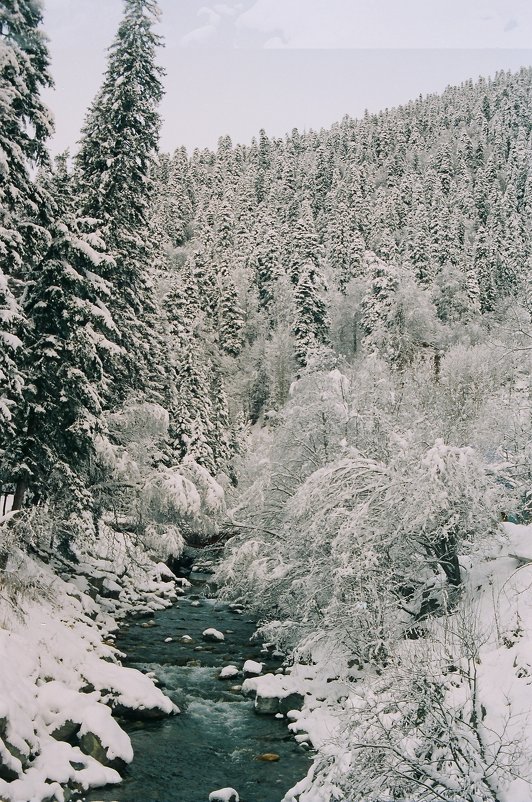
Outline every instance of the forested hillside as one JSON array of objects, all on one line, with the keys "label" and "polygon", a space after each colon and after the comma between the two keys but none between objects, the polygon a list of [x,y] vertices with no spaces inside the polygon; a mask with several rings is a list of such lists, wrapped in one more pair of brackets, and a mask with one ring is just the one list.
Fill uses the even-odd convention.
[{"label": "forested hillside", "polygon": [[[179,557],[185,542],[198,544],[220,535],[227,545],[216,578],[226,597],[244,604],[262,621],[261,633],[293,661],[293,688],[311,700],[292,728],[307,731],[318,754],[308,777],[286,798],[307,801],[410,799],[521,802],[532,799],[530,704],[532,617],[527,592],[532,551],[527,525],[531,510],[532,186],[532,69],[478,80],[357,121],[346,117],[330,129],[270,138],[264,130],[247,146],[221,136],[217,150],[157,154],[163,74],[158,66],[155,0],[127,0],[101,88],[89,109],[77,152],[51,160],[45,147],[53,125],[39,93],[52,82],[38,1],[9,0],[0,7],[0,576],[4,629],[52,598],[49,583],[54,571],[84,594],[97,575],[100,612],[80,602],[103,638],[109,629],[108,614],[122,615],[160,589],[165,562]],[[0,733],[0,795],[26,774],[45,737],[34,723],[24,729],[27,755],[10,731],[7,707]],[[29,670],[32,684],[68,679],[52,665]]]},{"label": "forested hillside", "polygon": [[357,353],[377,350],[393,368],[402,370],[422,355],[443,355],[451,343],[461,339],[456,329],[481,323],[483,316],[502,312],[508,300],[516,297],[526,305],[530,247],[530,70],[514,75],[499,74],[494,80],[468,84],[356,122],[347,118],[327,132],[300,134],[296,129],[284,140],[270,140],[263,130],[250,147],[233,146],[228,138],[221,138],[216,153],[195,151],[189,161],[182,149],[161,161],[155,222],[170,255],[164,266],[192,296],[197,293],[203,312],[203,326],[214,331],[219,351],[238,360],[227,364],[225,372],[239,368],[237,411],[254,422],[264,410],[278,408],[286,399],[291,378],[323,349],[331,348],[335,355],[350,360]]},{"label": "forested hillside", "polygon": [[[296,656],[295,681],[311,695],[310,713],[293,726],[309,733],[321,756],[299,791],[301,800],[419,798],[511,800],[522,797],[530,781],[525,743],[528,663],[523,653],[531,618],[507,598],[520,595],[524,578],[515,565],[526,565],[531,545],[506,545],[500,521],[528,521],[530,488],[530,238],[531,72],[470,83],[360,121],[345,119],[331,130],[272,140],[263,132],[249,148],[221,139],[216,153],[195,152],[188,163],[182,150],[161,164],[161,180],[172,192],[160,191],[155,221],[166,237],[167,260],[162,267],[189,298],[200,299],[186,349],[195,347],[197,364],[220,368],[226,381],[233,429],[245,425],[232,471],[237,482],[229,515],[235,532],[218,575],[230,598],[242,600],[264,618],[262,634]],[[195,408],[207,442],[213,428],[198,403]],[[340,678],[342,686],[335,696],[323,688]],[[178,227],[172,204],[183,210]]]}]

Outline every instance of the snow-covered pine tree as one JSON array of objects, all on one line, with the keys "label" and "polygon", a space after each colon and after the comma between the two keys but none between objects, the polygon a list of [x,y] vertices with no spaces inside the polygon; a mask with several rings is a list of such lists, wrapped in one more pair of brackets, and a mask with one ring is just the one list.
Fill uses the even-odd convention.
[{"label": "snow-covered pine tree", "polygon": [[179,462],[188,455],[212,474],[216,474],[216,462],[211,441],[213,430],[213,412],[208,390],[209,384],[208,367],[198,354],[199,349],[197,340],[192,336],[188,338],[178,358],[175,368],[176,382],[174,399],[170,406],[169,442],[174,463]]},{"label": "snow-covered pine tree", "polygon": [[310,265],[317,269],[321,251],[320,245],[315,226],[311,207],[309,201],[305,200],[301,205],[300,215],[295,225],[291,239],[291,253],[289,269],[289,274],[293,284],[297,284],[305,266]]},{"label": "snow-covered pine tree", "polygon": [[157,313],[149,269],[154,257],[149,227],[153,188],[152,172],[158,144],[160,119],[157,108],[163,92],[161,83],[162,69],[154,62],[160,38],[152,29],[160,14],[155,0],[125,0],[125,13],[109,53],[108,64],[103,83],[89,111],[84,127],[80,150],[76,159],[82,214],[99,220],[103,236],[115,265],[100,264],[99,274],[112,285],[111,311],[119,333],[120,357],[114,360],[112,371],[116,378],[110,395],[116,400],[122,398],[129,392],[143,390],[151,383],[160,384],[161,356],[160,345],[154,336]]},{"label": "snow-covered pine tree", "polygon": [[244,324],[243,313],[239,306],[237,290],[231,275],[230,268],[226,261],[222,260],[219,266],[219,294],[217,328],[220,348],[223,352],[232,357],[237,357],[242,349],[242,332]]},{"label": "snow-covered pine tree", "polygon": [[55,175],[42,177],[41,185],[52,221],[49,227],[51,243],[42,260],[29,274],[23,309],[29,322],[24,339],[24,366],[28,379],[24,392],[24,401],[16,418],[17,434],[7,448],[3,471],[16,486],[13,508],[18,509],[27,501],[49,500],[65,502],[70,510],[90,505],[90,494],[86,488],[89,468],[94,452],[94,435],[100,426],[101,400],[105,387],[101,355],[107,345],[111,346],[107,338],[114,328],[108,310],[100,299],[110,291],[94,273],[110,258],[102,253],[103,242],[87,221],[76,217],[66,162],[61,158]]},{"label": "snow-covered pine tree", "polygon": [[339,176],[335,175],[337,182],[335,190],[332,194],[329,221],[325,235],[325,242],[328,259],[334,272],[337,284],[341,292],[345,293],[346,286],[353,277],[360,275],[365,248],[363,239],[356,230],[354,215],[352,209],[348,203],[345,185],[339,181]]},{"label": "snow-covered pine tree", "polygon": [[278,232],[275,226],[275,221],[268,216],[262,223],[257,233],[257,242],[251,256],[251,262],[254,269],[254,274],[258,292],[259,307],[267,313],[274,299],[275,287],[279,277],[283,273],[281,249]]},{"label": "snow-covered pine tree", "polygon": [[235,222],[233,208],[233,198],[230,194],[220,201],[216,200],[209,206],[213,217],[215,235],[213,240],[210,271],[214,271],[215,280],[214,317],[220,347],[223,352],[234,357],[238,356],[242,347],[243,314],[238,304],[238,295],[233,277],[233,263],[237,260],[234,251],[234,238]]},{"label": "snow-covered pine tree", "polygon": [[219,368],[212,366],[210,373],[210,387],[214,416],[214,429],[210,434],[217,471],[227,470],[231,459],[234,455],[237,447],[235,440],[235,434],[229,418],[228,402],[225,390],[223,377]]},{"label": "snow-covered pine tree", "polygon": [[189,260],[174,276],[172,285],[163,302],[168,324],[170,361],[172,376],[172,395],[169,407],[169,458],[174,465],[186,456],[190,456],[214,475],[216,471],[216,462],[213,450],[214,413],[210,397],[209,386],[210,360],[207,352],[208,340],[202,330],[202,316],[199,292],[193,271],[193,261]]},{"label": "snow-covered pine tree", "polygon": [[324,297],[326,289],[325,281],[320,269],[310,261],[300,267],[297,285],[294,291],[294,316],[292,328],[295,340],[295,352],[297,361],[301,367],[306,366],[311,355],[321,346],[329,345],[329,320],[326,302]]},{"label": "snow-covered pine tree", "polygon": [[183,245],[189,233],[188,228],[193,212],[192,189],[190,184],[188,158],[185,150],[179,147],[171,157],[167,154],[160,154],[154,174],[154,198],[152,218],[151,223],[164,252]]},{"label": "snow-covered pine tree", "polygon": [[41,32],[42,12],[40,3],[35,0],[5,0],[0,6],[0,459],[4,445],[14,436],[13,414],[21,399],[23,376],[21,365],[20,330],[22,319],[17,301],[19,293],[14,283],[24,275],[23,262],[33,254],[33,243],[43,238],[44,232],[38,228],[39,209],[41,205],[39,193],[30,175],[30,166],[46,162],[47,156],[44,144],[52,129],[51,118],[40,97],[40,89],[52,85],[48,69],[49,59],[45,39]]},{"label": "snow-covered pine tree", "polygon": [[489,233],[484,225],[481,225],[477,231],[474,242],[473,257],[473,263],[480,293],[480,308],[482,312],[492,312],[495,306],[496,292],[495,279],[497,267],[496,255],[494,251]]},{"label": "snow-covered pine tree", "polygon": [[369,337],[381,327],[389,317],[394,303],[394,297],[399,285],[400,279],[399,272],[395,265],[387,263],[380,259],[372,252],[366,252],[367,273],[370,283],[363,305],[363,324],[366,336]]}]

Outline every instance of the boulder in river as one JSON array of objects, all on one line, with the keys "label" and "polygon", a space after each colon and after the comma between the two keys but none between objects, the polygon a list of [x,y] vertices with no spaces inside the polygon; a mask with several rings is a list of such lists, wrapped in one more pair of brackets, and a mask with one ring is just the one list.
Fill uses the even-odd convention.
[{"label": "boulder in river", "polygon": [[79,739],[79,746],[82,752],[88,755],[106,767],[112,768],[119,771],[123,770],[126,765],[124,761],[118,758],[111,759],[108,755],[108,751],[103,745],[101,739],[94,733],[87,731]]},{"label": "boulder in river", "polygon": [[239,671],[237,667],[233,665],[229,665],[222,668],[218,676],[218,678],[222,680],[227,679],[231,679],[238,675]]},{"label": "boulder in river", "polygon": [[280,756],[278,754],[274,753],[265,753],[258,756],[257,759],[258,760],[266,762],[276,762],[280,760]]},{"label": "boulder in river", "polygon": [[239,802],[239,796],[236,790],[232,788],[228,787],[211,792],[209,795],[209,802]]},{"label": "boulder in river", "polygon": [[305,698],[300,694],[295,692],[283,697],[265,695],[261,695],[259,690],[256,696],[254,704],[254,711],[258,714],[269,715],[282,714],[284,715],[293,709],[302,707]]},{"label": "boulder in river", "polygon": [[[161,720],[167,718],[169,714],[165,711],[158,707],[127,707],[118,703],[112,704],[113,714],[122,718],[133,721],[147,722]],[[172,714],[178,714],[181,712],[175,704]]]},{"label": "boulder in river", "polygon": [[263,663],[252,660],[246,660],[243,666],[244,677],[253,677],[262,674]]},{"label": "boulder in river", "polygon": [[256,713],[263,715],[274,715],[279,713],[279,700],[277,697],[259,696],[257,694],[254,704],[254,709]]},{"label": "boulder in river", "polygon": [[203,639],[207,641],[214,642],[221,642],[225,640],[224,634],[218,630],[214,628],[209,628],[204,630],[202,634]]},{"label": "boulder in river", "polygon": [[246,679],[242,688],[243,696],[255,696],[254,709],[256,713],[265,715],[286,714],[290,711],[303,707],[304,696],[297,691],[295,683],[289,678],[271,673]]}]

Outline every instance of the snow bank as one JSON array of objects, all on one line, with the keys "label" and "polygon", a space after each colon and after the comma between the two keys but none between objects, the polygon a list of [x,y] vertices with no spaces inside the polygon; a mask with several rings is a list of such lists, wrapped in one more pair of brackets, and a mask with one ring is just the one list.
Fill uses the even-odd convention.
[{"label": "snow bank", "polygon": [[[14,551],[5,572],[17,577],[16,606],[10,602],[8,592],[0,594],[0,749],[0,799],[10,802],[53,800],[63,802],[65,786],[84,789],[120,782],[119,770],[134,758],[130,740],[111,714],[113,709],[147,718],[177,713],[177,709],[148,677],[133,669],[122,667],[118,662],[120,654],[112,644],[112,633],[117,627],[117,620],[133,610],[162,609],[176,599],[173,576],[165,566],[155,564],[121,534],[113,533],[113,539],[105,537],[77,549],[79,563],[76,574],[59,576],[53,566]],[[65,562],[59,568],[64,573]]]},{"label": "snow bank", "polygon": [[[397,689],[401,661],[415,660],[417,655],[434,654],[436,667],[440,648],[444,643],[447,665],[440,684],[443,695],[439,701],[459,723],[469,719],[468,711],[477,710],[475,727],[483,749],[481,757],[490,763],[488,775],[500,802],[532,802],[532,621],[532,526],[503,524],[504,538],[492,543],[491,552],[463,562],[464,586],[459,604],[449,615],[434,618],[424,638],[399,642],[396,658],[378,677],[368,669],[351,682],[338,659],[309,666],[295,665],[290,677],[269,675],[246,680],[243,688],[270,697],[297,690],[306,697],[303,710],[288,712],[289,728],[295,735],[304,735],[318,753],[307,775],[287,793],[282,802],[330,802],[346,796],[345,778],[361,771],[357,740],[362,700],[372,687]],[[445,779],[449,786],[457,779],[457,799],[468,784],[481,783],[486,771],[478,773],[472,760],[469,777],[454,776],[452,763],[446,764]],[[400,741],[402,754],[420,747],[412,734]],[[465,654],[463,636],[475,651],[474,658]],[[421,798],[412,793],[409,798]]]},{"label": "snow bank", "polygon": [[[276,675],[268,673],[262,676],[251,677],[244,680],[242,687],[244,694],[256,693],[265,698],[285,698],[294,692],[298,690],[300,685],[288,675]],[[259,674],[262,670],[262,664],[251,661],[246,661],[243,668],[244,672]],[[250,667],[248,663],[253,663],[254,665]]]}]

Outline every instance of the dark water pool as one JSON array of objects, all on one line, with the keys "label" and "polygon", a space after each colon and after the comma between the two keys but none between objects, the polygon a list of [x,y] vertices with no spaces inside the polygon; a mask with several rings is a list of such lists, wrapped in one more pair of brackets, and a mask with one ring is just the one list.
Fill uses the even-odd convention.
[{"label": "dark water pool", "polygon": [[[240,669],[247,658],[265,662],[264,671],[277,669],[279,661],[261,652],[262,644],[250,640],[256,627],[244,614],[232,611],[225,605],[205,596],[207,575],[192,573],[193,585],[174,607],[156,614],[153,620],[157,626],[144,628],[141,621],[131,623],[129,629],[123,629],[116,645],[129,656],[124,664],[155,673],[163,689],[181,709],[181,715],[151,723],[125,723],[124,727],[131,737],[135,754],[134,761],[126,771],[122,785],[92,791],[86,797],[86,802],[207,802],[211,791],[229,786],[237,790],[242,802],[280,802],[287,790],[307,773],[310,758],[288,733],[285,722],[253,713],[253,704],[230,687],[242,683],[242,677],[223,681],[216,678],[222,665],[234,664]],[[213,627],[225,634],[225,642],[212,644],[203,642],[201,634],[207,627]],[[275,753],[281,758],[276,762],[264,762],[256,758],[265,753]],[[177,639],[186,634],[193,638],[193,644],[180,644]],[[170,636],[173,642],[163,642]]]}]

